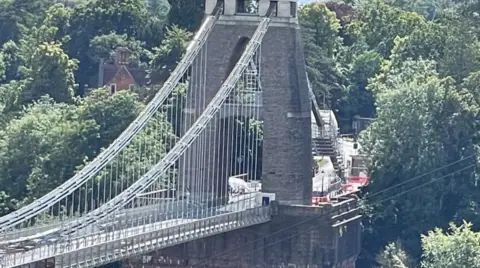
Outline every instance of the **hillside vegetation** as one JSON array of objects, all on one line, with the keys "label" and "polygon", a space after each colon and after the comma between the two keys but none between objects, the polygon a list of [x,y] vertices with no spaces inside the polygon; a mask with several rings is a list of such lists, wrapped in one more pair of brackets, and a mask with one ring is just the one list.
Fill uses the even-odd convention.
[{"label": "hillside vegetation", "polygon": [[[479,267],[480,192],[477,169],[479,141],[480,83],[480,1],[432,0],[356,0],[341,2],[313,3],[303,6],[298,12],[303,34],[308,73],[319,102],[335,111],[343,133],[352,133],[351,123],[354,116],[375,118],[375,122],[361,134],[360,141],[367,157],[371,184],[361,192],[365,202],[363,251],[357,267]],[[0,0],[0,216],[9,213],[41,196],[69,178],[116,138],[137,115],[155,92],[151,90],[124,91],[111,95],[105,88],[95,89],[85,97],[84,90],[93,86],[100,62],[112,60],[115,48],[121,46],[130,49],[132,63],[158,75],[160,85],[178,61],[203,17],[203,0],[95,0],[85,1],[25,0]]]}]

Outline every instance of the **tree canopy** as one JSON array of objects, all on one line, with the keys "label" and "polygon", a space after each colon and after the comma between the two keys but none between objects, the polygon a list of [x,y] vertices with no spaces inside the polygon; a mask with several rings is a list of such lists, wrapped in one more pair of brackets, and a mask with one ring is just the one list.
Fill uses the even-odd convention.
[{"label": "tree canopy", "polygon": [[476,268],[480,267],[480,256],[478,253],[480,250],[480,233],[472,231],[472,223],[464,222],[461,226],[457,226],[454,224],[450,224],[449,230],[448,234],[441,229],[437,228],[433,231],[429,231],[427,235],[422,235],[423,261],[422,259],[421,267],[426,268],[458,268],[469,267]]},{"label": "tree canopy", "polygon": [[[103,88],[95,89],[85,96],[83,90],[87,87],[96,87],[95,77],[100,62],[112,63],[115,49],[120,46],[128,48],[131,52],[129,62],[133,66],[160,73],[156,83],[163,83],[184,52],[185,43],[192,37],[190,32],[176,25],[178,21],[168,16],[172,6],[165,0],[122,0],[108,1],[100,0],[68,2],[44,0],[25,1],[21,0],[0,0],[0,27],[2,31],[0,44],[0,215],[8,213],[48,192],[75,174],[75,172],[111,143],[136,117],[154,92],[140,96],[135,92],[122,92],[112,95]],[[165,149],[153,148],[145,154],[161,154]],[[166,137],[173,134],[172,126],[164,126]],[[187,17],[197,16],[198,7],[186,13]],[[125,158],[131,160],[130,165],[140,165],[133,155]],[[166,118],[154,118],[157,123],[169,125]],[[195,29],[196,20],[187,25]],[[165,147],[170,138],[164,138]]]},{"label": "tree canopy", "polygon": [[[478,238],[480,207],[479,175],[476,168],[478,162],[480,109],[480,2],[449,0],[351,0],[307,3],[298,8],[298,18],[301,28],[308,74],[319,102],[334,111],[343,134],[353,133],[352,122],[355,116],[374,118],[374,122],[362,132],[359,139],[368,164],[370,184],[360,192],[365,199],[363,252],[358,267],[412,267],[420,263],[424,267],[478,267]],[[151,98],[156,91],[146,87],[111,95],[105,88],[97,88],[99,64],[112,62],[116,47],[129,48],[131,65],[145,69],[149,79],[161,85],[176,66],[203,17],[204,0],[87,0],[83,1],[21,0],[0,0],[0,198],[0,215],[8,213],[44,194],[70,177],[108,145],[122,132]],[[167,130],[162,140],[145,153],[157,157],[165,151],[171,135],[178,134],[180,126],[171,123],[168,118],[160,116],[153,119]],[[180,85],[172,98],[185,98],[186,85]],[[255,152],[260,166],[261,148],[248,148],[249,152],[235,152],[241,154]],[[126,155],[127,166],[134,167],[139,164],[132,155]],[[254,132],[261,133],[261,122],[250,122],[249,127],[259,128]],[[394,186],[392,191],[369,199],[375,193]],[[152,142],[152,138],[147,130],[142,139]],[[403,195],[386,202],[378,202],[397,194]],[[465,220],[472,223],[456,227]],[[87,96],[85,88],[94,88]],[[169,109],[183,109],[172,105]]]},{"label": "tree canopy", "polygon": [[[319,101],[334,110],[343,133],[352,133],[352,120],[355,115],[374,118],[374,122],[361,133],[362,154],[366,155],[369,172],[370,184],[362,190],[362,196],[367,198],[365,206],[363,252],[357,265],[361,267],[414,267],[427,253],[421,242],[421,235],[435,228],[448,228],[450,222],[470,221],[472,230],[479,230],[479,197],[478,176],[476,169],[479,144],[479,74],[480,68],[478,24],[479,1],[428,1],[424,0],[388,1],[354,1],[305,4],[300,8],[299,17],[302,26],[308,72]],[[369,199],[370,195],[391,187],[385,194]],[[398,194],[402,195],[386,202],[380,201]],[[423,184],[427,185],[413,191],[408,190]],[[394,186],[419,177],[399,187]],[[418,177],[430,171],[427,176]]]}]

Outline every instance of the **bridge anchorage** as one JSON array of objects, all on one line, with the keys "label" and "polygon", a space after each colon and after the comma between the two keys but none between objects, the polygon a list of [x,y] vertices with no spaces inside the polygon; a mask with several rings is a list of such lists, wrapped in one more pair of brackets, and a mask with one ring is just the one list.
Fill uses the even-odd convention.
[{"label": "bridge anchorage", "polygon": [[[0,218],[0,267],[95,267],[116,262],[123,266],[174,267],[297,267],[352,267],[359,250],[360,229],[357,203],[352,196],[336,194],[344,173],[342,155],[338,141],[336,120],[331,111],[319,109],[307,78],[295,0],[259,1],[235,0],[206,0],[204,20],[182,60],[148,105],[128,128],[109,146],[71,178],[64,178],[63,184],[41,198],[15,212]],[[330,156],[338,173],[328,181],[331,201],[319,206],[312,206],[312,151],[317,155]]]}]

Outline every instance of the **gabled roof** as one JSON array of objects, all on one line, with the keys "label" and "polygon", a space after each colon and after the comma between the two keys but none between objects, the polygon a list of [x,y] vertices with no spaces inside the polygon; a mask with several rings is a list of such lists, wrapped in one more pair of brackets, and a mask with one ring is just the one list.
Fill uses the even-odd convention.
[{"label": "gabled roof", "polygon": [[102,84],[105,85],[110,81],[111,81],[117,72],[119,68],[120,67],[110,64],[107,64],[103,65],[103,71],[104,71],[103,75],[103,79]]},{"label": "gabled roof", "polygon": [[149,80],[151,80],[147,78],[147,72],[144,70],[140,68],[128,68],[129,71],[132,76],[137,83],[137,84],[141,85],[145,85],[149,84]]},{"label": "gabled roof", "polygon": [[147,73],[145,70],[138,68],[134,68],[123,65],[118,66],[110,64],[105,64],[103,68],[104,68],[103,84],[105,85],[111,82],[114,77],[118,75],[122,72],[126,72],[126,74],[132,77],[138,85],[146,85],[148,81],[147,77]]}]

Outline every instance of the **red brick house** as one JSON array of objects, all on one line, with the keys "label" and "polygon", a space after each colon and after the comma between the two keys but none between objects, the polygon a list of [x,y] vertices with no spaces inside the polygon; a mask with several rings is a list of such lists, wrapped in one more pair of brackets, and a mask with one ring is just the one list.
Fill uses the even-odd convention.
[{"label": "red brick house", "polygon": [[127,48],[119,47],[115,51],[115,58],[113,64],[100,64],[99,69],[99,86],[107,86],[109,90],[112,94],[118,91],[130,89],[131,90],[136,86],[145,86],[148,82],[147,73],[144,69],[133,67],[128,64],[128,58],[130,54],[129,50]]}]

